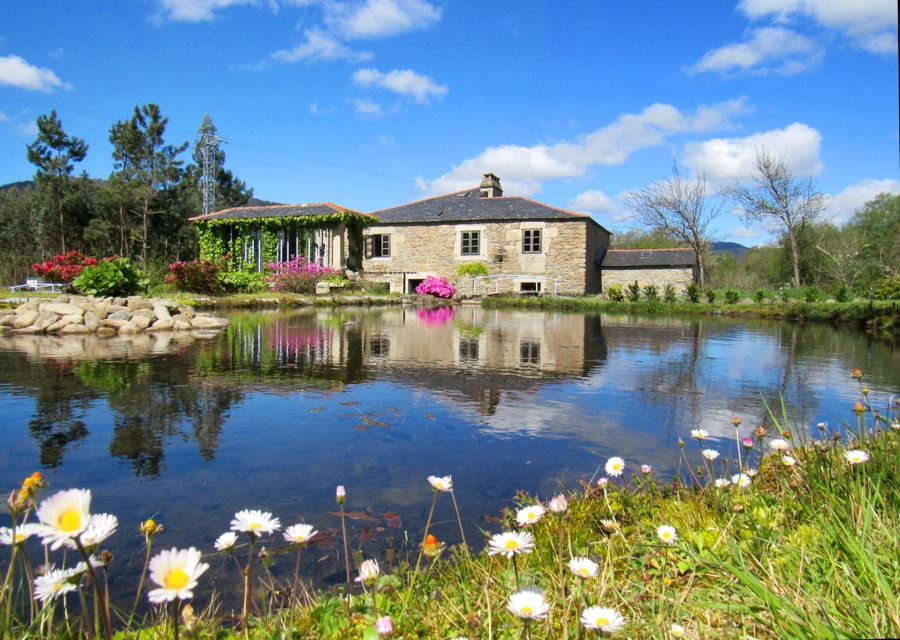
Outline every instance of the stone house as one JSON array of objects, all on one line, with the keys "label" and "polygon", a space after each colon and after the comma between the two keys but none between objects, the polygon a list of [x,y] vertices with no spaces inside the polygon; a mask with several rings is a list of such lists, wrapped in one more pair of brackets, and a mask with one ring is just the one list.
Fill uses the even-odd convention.
[{"label": "stone house", "polygon": [[690,282],[694,281],[697,274],[697,259],[693,250],[685,248],[669,249],[627,250],[608,250],[601,263],[602,285],[604,293],[611,285],[620,285],[624,288],[636,281],[642,288],[648,285],[655,285],[661,293],[665,285],[672,284],[678,292],[682,292]]},{"label": "stone house", "polygon": [[[539,292],[573,295],[599,293],[601,286],[599,262],[609,244],[610,233],[590,216],[553,207],[524,197],[504,196],[498,177],[488,172],[478,188],[461,191],[372,212],[379,222],[364,229],[365,247],[362,270],[367,279],[389,283],[392,292],[411,293],[428,276],[444,277],[455,283],[458,292],[465,294]],[[487,267],[489,279],[475,280],[457,275],[460,264],[481,263]]]},{"label": "stone house", "polygon": [[301,255],[324,267],[359,270],[362,260],[363,237],[362,230],[376,220],[370,216],[329,202],[325,203],[235,207],[190,218],[198,232],[200,243],[200,259],[217,260],[229,253],[233,267],[262,270],[267,263],[284,262]]}]

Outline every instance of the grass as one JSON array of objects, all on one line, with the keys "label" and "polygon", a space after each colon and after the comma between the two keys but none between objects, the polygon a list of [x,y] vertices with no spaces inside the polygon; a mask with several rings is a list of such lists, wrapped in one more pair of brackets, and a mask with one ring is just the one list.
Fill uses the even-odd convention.
[{"label": "grass", "polygon": [[[579,621],[586,614],[594,627],[607,619],[610,631],[628,637],[749,638],[900,637],[900,603],[896,595],[900,566],[896,547],[900,526],[900,402],[892,397],[876,407],[858,369],[854,371],[861,397],[841,425],[809,427],[792,420],[787,404],[770,409],[770,427],[745,427],[734,418],[735,444],[710,459],[699,454],[711,446],[703,430],[694,430],[679,441],[686,471],[675,478],[661,478],[635,460],[625,461],[625,473],[617,476],[619,459],[612,459],[590,480],[565,488],[552,500],[522,493],[514,497],[520,508],[503,512],[471,549],[462,543],[448,548],[431,536],[422,547],[412,533],[408,546],[365,561],[360,550],[350,554],[360,582],[315,591],[295,575],[275,579],[270,566],[278,560],[299,567],[304,545],[285,544],[280,535],[243,529],[249,542],[225,552],[206,551],[204,561],[245,578],[244,611],[227,611],[218,597],[190,602],[184,593],[133,621],[84,576],[69,580],[78,587],[68,595],[31,606],[28,574],[33,568],[22,550],[3,569],[3,638],[62,638],[107,635],[100,621],[108,604],[118,640],[162,638],[371,639],[387,636],[388,617],[395,638],[589,638],[597,634]],[[37,507],[41,481],[34,476],[10,496],[9,508],[18,522]],[[451,479],[432,477],[433,501],[453,499]],[[517,550],[491,542],[490,532],[519,532]],[[145,523],[149,559],[156,523]],[[574,557],[585,570],[579,577],[568,566]],[[523,589],[540,589],[540,594],[516,595]],[[61,562],[60,551],[49,553],[52,561]],[[272,526],[271,514],[262,514],[262,521]],[[625,618],[620,631],[613,614]],[[174,588],[184,587],[175,571]],[[737,486],[745,473],[747,487]]]}]

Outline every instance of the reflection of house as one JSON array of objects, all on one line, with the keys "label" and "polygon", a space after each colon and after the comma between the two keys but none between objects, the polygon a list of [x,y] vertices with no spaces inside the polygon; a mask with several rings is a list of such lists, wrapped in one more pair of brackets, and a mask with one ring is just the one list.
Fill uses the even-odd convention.
[{"label": "reflection of house", "polygon": [[191,218],[200,236],[201,259],[217,260],[227,253],[239,262],[260,271],[266,263],[289,261],[295,256],[302,255],[324,267],[359,269],[362,253],[362,229],[375,221],[370,216],[329,203],[317,204],[306,204],[236,207]]},{"label": "reflection of house", "polygon": [[694,280],[697,263],[693,249],[673,249],[629,250],[608,250],[601,263],[603,291],[614,285],[620,285],[624,287],[635,282],[642,286],[655,285],[661,293],[664,286],[670,283],[678,291],[683,291],[686,286]]},{"label": "reflection of house", "polygon": [[509,292],[554,292],[569,294],[600,293],[600,274],[597,261],[609,243],[610,233],[589,216],[560,209],[521,197],[503,196],[499,180],[494,174],[486,174],[480,188],[457,192],[373,212],[379,223],[365,230],[366,249],[362,267],[368,278],[390,282],[391,291],[409,293],[428,276],[441,276],[457,282],[457,290],[471,291],[471,279],[457,277],[457,268],[466,263],[483,263],[492,275],[491,289]]}]

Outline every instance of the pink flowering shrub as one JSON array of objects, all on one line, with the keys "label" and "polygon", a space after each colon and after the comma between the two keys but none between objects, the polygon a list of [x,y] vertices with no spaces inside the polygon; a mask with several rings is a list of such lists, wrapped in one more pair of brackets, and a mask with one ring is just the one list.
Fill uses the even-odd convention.
[{"label": "pink flowering shrub", "polygon": [[453,318],[455,312],[453,308],[449,306],[441,306],[431,309],[419,308],[416,312],[417,318],[426,325],[435,326],[439,326],[445,324]]},{"label": "pink flowering shrub", "polygon": [[445,278],[433,276],[429,276],[416,287],[416,293],[420,295],[432,295],[439,298],[448,299],[452,298],[457,293],[452,284]]},{"label": "pink flowering shrub", "polygon": [[178,261],[168,265],[168,272],[164,278],[164,282],[172,285],[180,291],[184,291],[205,294],[217,294],[222,293],[223,289],[220,279],[221,265],[209,260],[195,260],[191,261]]},{"label": "pink flowering shrub", "polygon": [[91,266],[95,266],[99,263],[97,259],[85,256],[74,250],[63,254],[54,256],[52,261],[46,261],[42,263],[37,263],[32,265],[32,270],[37,274],[53,282],[68,283],[75,279],[81,272],[84,267]]},{"label": "pink flowering shrub", "polygon": [[266,265],[272,274],[264,279],[273,291],[292,293],[314,293],[316,283],[325,280],[332,280],[340,278],[341,274],[340,270],[327,267],[323,267],[309,261],[305,256],[300,255],[287,262],[271,263]]}]

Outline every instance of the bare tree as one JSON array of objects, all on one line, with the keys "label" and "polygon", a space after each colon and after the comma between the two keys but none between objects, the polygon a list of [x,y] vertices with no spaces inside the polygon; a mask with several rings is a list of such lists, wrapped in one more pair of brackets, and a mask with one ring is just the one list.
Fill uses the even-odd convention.
[{"label": "bare tree", "polygon": [[697,257],[700,285],[705,286],[707,279],[706,259],[711,241],[711,224],[721,213],[721,204],[711,204],[707,197],[706,180],[704,174],[698,174],[695,180],[690,180],[681,175],[677,163],[673,159],[672,176],[669,180],[653,182],[640,190],[631,192],[624,196],[623,201],[634,210],[640,224],[651,229],[663,229],[677,239],[689,245]]},{"label": "bare tree", "polygon": [[796,178],[782,158],[775,158],[763,148],[757,150],[755,168],[752,184],[745,186],[736,181],[721,190],[722,195],[733,200],[741,211],[744,222],[757,222],[763,224],[772,233],[786,233],[791,248],[793,267],[793,283],[796,288],[801,286],[799,239],[807,225],[815,220],[828,204],[828,197],[817,189],[815,182],[811,178],[803,179]]}]

